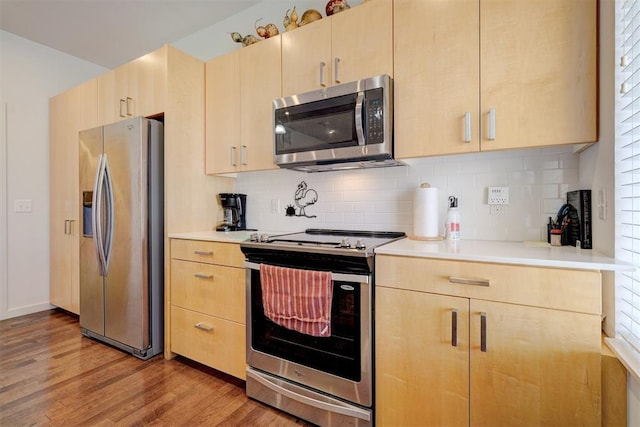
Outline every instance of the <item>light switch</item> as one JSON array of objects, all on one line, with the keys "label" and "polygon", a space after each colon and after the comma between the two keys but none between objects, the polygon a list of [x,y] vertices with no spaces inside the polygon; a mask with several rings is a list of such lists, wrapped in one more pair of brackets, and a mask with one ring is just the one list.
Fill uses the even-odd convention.
[{"label": "light switch", "polygon": [[32,200],[26,199],[21,199],[19,200],[15,200],[14,203],[14,211],[17,213],[28,213],[32,212]]}]

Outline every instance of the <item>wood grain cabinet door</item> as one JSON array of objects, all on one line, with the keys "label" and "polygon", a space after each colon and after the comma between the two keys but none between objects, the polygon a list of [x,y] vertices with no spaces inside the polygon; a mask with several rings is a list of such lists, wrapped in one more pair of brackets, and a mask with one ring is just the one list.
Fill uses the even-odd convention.
[{"label": "wood grain cabinet door", "polygon": [[470,410],[472,426],[498,425],[503,426],[600,426],[601,413],[600,394],[601,384],[600,361],[600,316],[594,315],[478,300],[470,300]]},{"label": "wood grain cabinet door", "polygon": [[323,19],[298,28],[282,33],[282,96],[289,96],[298,94],[328,86],[332,80],[331,71],[331,23],[329,19]]},{"label": "wood grain cabinet door", "polygon": [[469,376],[469,299],[380,287],[376,287],[376,425],[381,426],[469,426],[469,403],[468,398]]},{"label": "wood grain cabinet door", "polygon": [[331,40],[331,85],[349,82],[384,74],[393,76],[393,2],[389,0],[376,0],[331,16],[332,31]]},{"label": "wood grain cabinet door", "polygon": [[79,177],[79,131],[97,126],[97,80],[93,79],[52,98],[50,102],[50,279],[50,303],[56,306],[77,314],[79,313],[79,223],[80,210]]},{"label": "wood grain cabinet door", "polygon": [[479,139],[480,131],[478,119],[479,95],[479,6],[477,0],[442,1],[438,0],[394,0],[394,148],[396,157],[402,158],[475,152],[479,151]]},{"label": "wood grain cabinet door", "polygon": [[242,170],[249,171],[277,169],[274,160],[273,100],[281,96],[281,38],[277,35],[254,45],[242,48],[240,52],[240,103],[241,107],[240,152],[240,166]]},{"label": "wood grain cabinet door", "polygon": [[511,148],[590,142],[597,141],[597,0],[556,0],[550,1],[480,0],[481,124],[482,128],[481,151]]},{"label": "wood grain cabinet door", "polygon": [[217,57],[207,62],[205,66],[205,85],[206,95],[205,100],[206,140],[205,144],[206,154],[206,173],[210,174],[235,172],[239,170],[240,129],[241,125],[240,84],[240,51],[236,50],[228,54]]}]

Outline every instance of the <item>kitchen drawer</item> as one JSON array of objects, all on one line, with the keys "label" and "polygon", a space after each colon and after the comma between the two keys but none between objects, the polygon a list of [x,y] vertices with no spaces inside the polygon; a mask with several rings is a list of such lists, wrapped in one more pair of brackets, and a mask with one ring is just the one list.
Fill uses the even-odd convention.
[{"label": "kitchen drawer", "polygon": [[242,268],[245,259],[240,249],[239,244],[207,241],[193,240],[171,239],[171,258],[213,264],[233,266]]},{"label": "kitchen drawer", "polygon": [[244,324],[245,320],[245,269],[177,260],[171,260],[171,304],[177,306]]},{"label": "kitchen drawer", "polygon": [[376,255],[376,286],[381,286],[471,298],[533,306],[601,315],[601,275],[600,271],[557,269],[551,268],[432,259],[382,255]]},{"label": "kitchen drawer", "polygon": [[246,360],[245,341],[245,329],[244,325],[172,306],[171,311],[171,351],[211,367],[239,378],[245,379]]}]

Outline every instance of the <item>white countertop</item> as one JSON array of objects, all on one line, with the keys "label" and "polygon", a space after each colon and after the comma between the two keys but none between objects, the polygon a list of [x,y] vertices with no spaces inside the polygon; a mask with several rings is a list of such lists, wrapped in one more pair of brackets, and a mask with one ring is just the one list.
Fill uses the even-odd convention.
[{"label": "white countertop", "polygon": [[172,233],[168,235],[169,238],[210,241],[238,243],[248,239],[252,233],[275,235],[288,233],[292,232],[254,230],[232,231],[222,232],[210,230],[212,231],[183,232],[185,233]]},{"label": "white countertop", "polygon": [[565,268],[597,270],[621,270],[632,271],[634,267],[601,254],[592,250],[580,249],[570,246],[553,247],[544,242],[518,242],[467,240],[451,241],[424,241],[405,238],[374,249],[377,254],[446,259],[452,260],[469,261]]},{"label": "white countertop", "polygon": [[230,231],[226,232],[210,231],[199,231],[197,232],[173,233],[167,237],[172,238],[194,240],[203,240],[208,241],[227,242],[238,243],[249,238],[251,234],[256,231]]},{"label": "white countertop", "polygon": [[[406,238],[375,248],[375,253],[379,254],[446,259],[454,260],[551,267],[615,271],[631,271],[635,268],[631,265],[621,262],[592,250],[579,249],[571,246],[553,247],[544,242],[522,242],[467,240],[451,241],[424,241]],[[169,234],[169,238],[237,243],[247,239],[257,231],[236,231],[228,232],[206,231],[178,233]],[[272,235],[283,234],[288,232],[268,231],[270,232],[259,231]]]}]

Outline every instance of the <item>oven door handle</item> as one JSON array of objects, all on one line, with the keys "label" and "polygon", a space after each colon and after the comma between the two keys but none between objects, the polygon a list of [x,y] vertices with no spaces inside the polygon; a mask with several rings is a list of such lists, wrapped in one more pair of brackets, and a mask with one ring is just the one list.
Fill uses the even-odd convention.
[{"label": "oven door handle", "polygon": [[[332,273],[332,280],[335,281],[346,282],[350,282],[363,284],[370,284],[370,276],[366,275],[347,274],[339,273]],[[260,271],[260,264],[247,261],[244,262],[244,267],[250,269]]]},{"label": "oven door handle", "polygon": [[317,400],[300,394],[274,383],[261,375],[254,373],[251,369],[247,369],[246,373],[247,377],[252,379],[259,383],[263,386],[297,402],[313,407],[332,412],[360,419],[369,422],[371,421],[371,417],[368,411],[350,405],[348,406],[343,406]]}]

